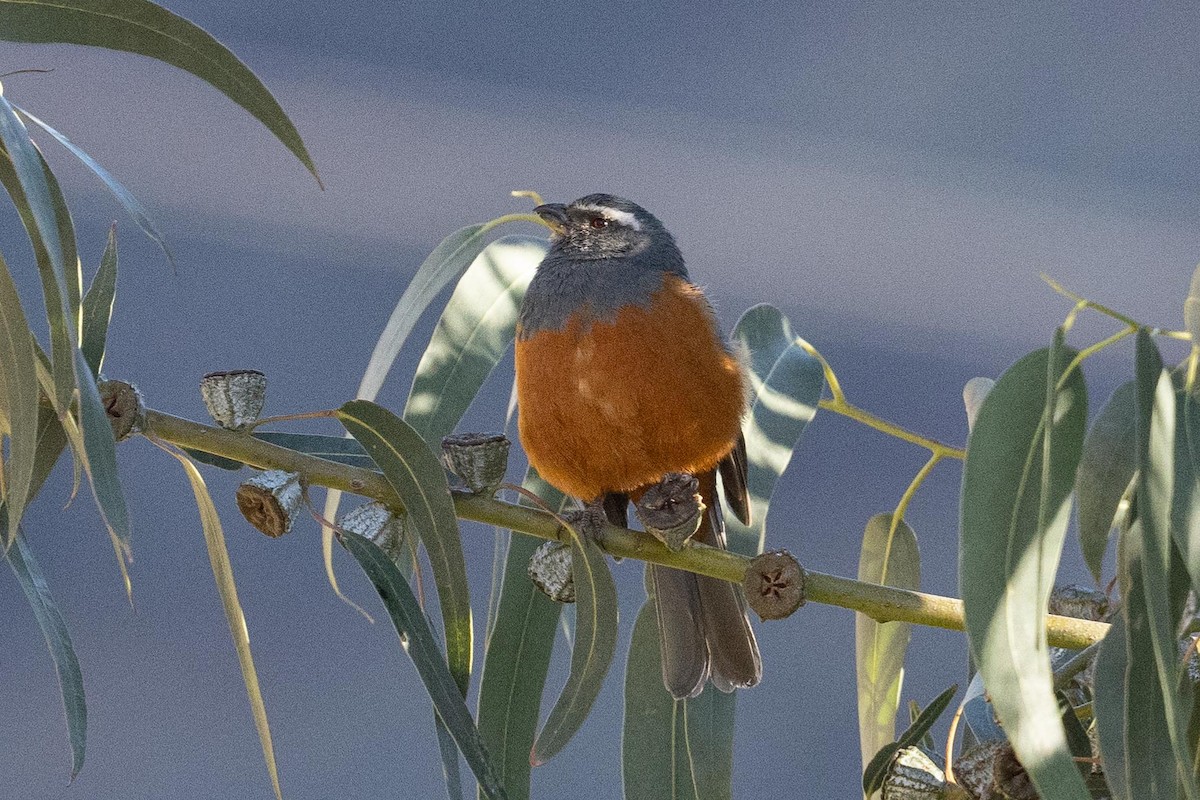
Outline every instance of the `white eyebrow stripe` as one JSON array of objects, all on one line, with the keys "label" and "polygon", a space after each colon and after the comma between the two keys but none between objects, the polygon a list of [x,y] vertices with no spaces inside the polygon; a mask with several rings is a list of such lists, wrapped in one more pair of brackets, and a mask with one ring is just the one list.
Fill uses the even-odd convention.
[{"label": "white eyebrow stripe", "polygon": [[600,214],[610,220],[626,226],[635,231],[639,231],[642,229],[641,225],[634,214],[630,212],[609,207],[596,205],[583,205],[576,207],[581,210],[595,212]]}]

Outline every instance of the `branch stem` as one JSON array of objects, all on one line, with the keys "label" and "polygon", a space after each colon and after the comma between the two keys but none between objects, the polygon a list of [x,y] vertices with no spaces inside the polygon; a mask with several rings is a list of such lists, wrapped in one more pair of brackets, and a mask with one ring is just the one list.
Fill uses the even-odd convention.
[{"label": "branch stem", "polygon": [[[147,409],[145,415],[145,433],[182,447],[241,461],[259,469],[279,469],[300,473],[308,484],[346,491],[402,508],[398,497],[381,473],[309,455],[257,439],[243,432],[235,432]],[[964,630],[963,603],[958,599],[899,589],[808,570],[804,571],[807,600],[858,611],[880,622],[900,621],[955,630]],[[650,534],[607,525],[598,539],[599,546],[611,555],[673,567],[740,584],[751,561],[749,557],[694,542],[679,552],[672,552]],[[452,493],[458,517],[550,540],[560,540],[563,530],[557,519],[543,511],[511,504],[488,497],[456,491]],[[1050,645],[1081,650],[1105,637],[1108,624],[1052,615],[1046,620]]]}]

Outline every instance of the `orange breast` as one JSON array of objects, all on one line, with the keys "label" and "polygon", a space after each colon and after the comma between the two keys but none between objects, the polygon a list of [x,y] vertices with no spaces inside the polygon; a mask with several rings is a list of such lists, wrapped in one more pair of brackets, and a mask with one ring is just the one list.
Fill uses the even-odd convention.
[{"label": "orange breast", "polygon": [[648,307],[627,306],[610,322],[591,322],[575,317],[560,331],[540,331],[515,343],[520,438],[530,460],[548,482],[570,495],[590,501],[609,491],[629,491],[654,482],[670,471],[695,473],[710,469],[732,449],[739,432],[744,403],[743,376],[739,363],[723,346],[711,309],[698,288],[675,276],[668,276]]}]

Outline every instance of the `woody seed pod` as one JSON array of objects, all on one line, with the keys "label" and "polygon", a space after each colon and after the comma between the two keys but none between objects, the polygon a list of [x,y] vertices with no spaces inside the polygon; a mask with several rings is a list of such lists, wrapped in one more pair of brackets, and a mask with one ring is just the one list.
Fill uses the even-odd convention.
[{"label": "woody seed pod", "polygon": [[743,587],[748,604],[764,620],[786,618],[806,603],[804,570],[793,556],[785,550],[764,552],[752,559],[747,568],[743,581]]},{"label": "woody seed pod", "polygon": [[342,529],[366,537],[383,550],[394,562],[404,557],[404,519],[379,501],[372,501],[359,506],[346,513],[337,524]]},{"label": "woody seed pod", "polygon": [[260,416],[265,403],[266,378],[264,374],[256,370],[235,370],[209,373],[203,377],[200,386],[202,398],[210,415],[221,427],[232,430],[238,430],[254,423]]},{"label": "woody seed pod", "polygon": [[249,523],[273,539],[281,536],[289,531],[303,503],[303,488],[299,474],[278,470],[271,470],[253,476],[242,483],[236,493],[237,506]]},{"label": "woody seed pod", "polygon": [[490,433],[467,433],[448,436],[442,439],[443,461],[448,469],[462,479],[472,493],[492,496],[503,481],[507,468],[508,457],[511,444],[504,434]]},{"label": "woody seed pod", "polygon": [[133,384],[117,380],[101,380],[98,384],[98,390],[116,441],[120,442],[143,430],[145,407],[141,393]]},{"label": "woody seed pod", "polygon": [[911,746],[898,750],[887,771],[881,791],[882,800],[943,800],[946,796],[945,774],[920,748]]},{"label": "woody seed pod", "polygon": [[698,492],[699,481],[693,476],[685,473],[668,473],[656,484],[648,489],[636,505],[636,511],[646,530],[660,540],[670,550],[677,553],[699,528],[705,507]]},{"label": "woody seed pod", "polygon": [[563,542],[550,541],[542,544],[536,549],[529,562],[528,574],[532,582],[551,599],[560,603],[574,603],[576,598],[571,566],[572,562],[571,546]]}]

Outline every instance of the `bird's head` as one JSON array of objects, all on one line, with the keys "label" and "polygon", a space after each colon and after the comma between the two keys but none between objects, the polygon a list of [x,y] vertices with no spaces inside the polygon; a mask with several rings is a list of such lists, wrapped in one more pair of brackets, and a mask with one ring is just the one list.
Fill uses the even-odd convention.
[{"label": "bird's head", "polygon": [[591,194],[567,204],[550,203],[538,206],[534,210],[553,230],[553,250],[573,258],[590,260],[610,258],[622,258],[638,254],[657,244],[675,244],[658,219],[636,203],[608,194]]}]

